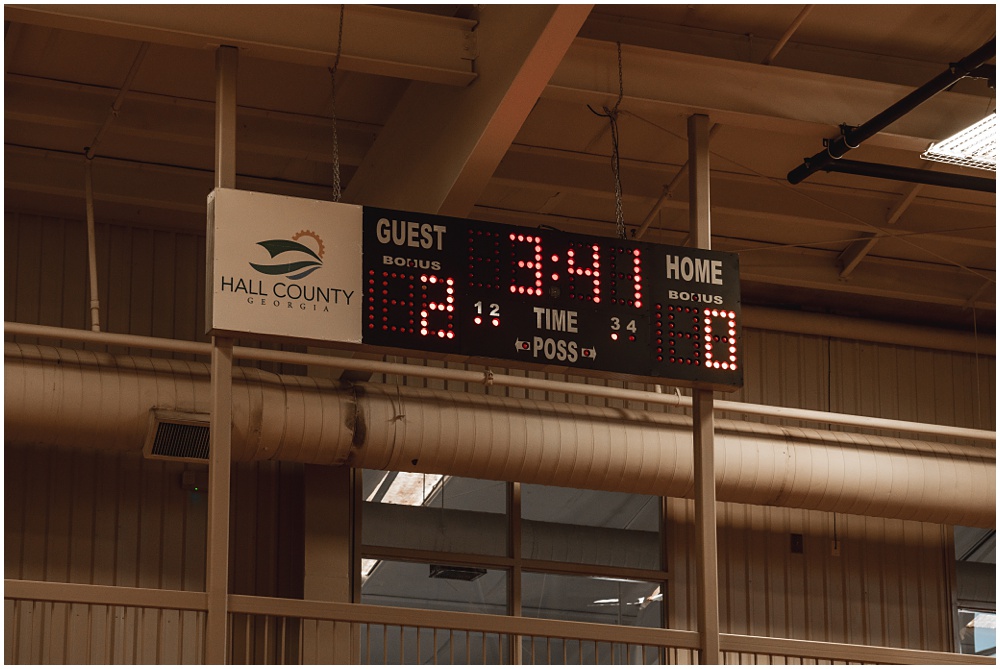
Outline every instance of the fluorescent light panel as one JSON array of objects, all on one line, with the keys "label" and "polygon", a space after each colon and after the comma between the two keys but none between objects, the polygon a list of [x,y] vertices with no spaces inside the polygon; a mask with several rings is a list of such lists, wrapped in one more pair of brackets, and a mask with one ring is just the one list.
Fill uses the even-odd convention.
[{"label": "fluorescent light panel", "polygon": [[920,156],[927,160],[992,171],[996,171],[996,113],[994,112],[982,120],[941,142],[932,145]]}]

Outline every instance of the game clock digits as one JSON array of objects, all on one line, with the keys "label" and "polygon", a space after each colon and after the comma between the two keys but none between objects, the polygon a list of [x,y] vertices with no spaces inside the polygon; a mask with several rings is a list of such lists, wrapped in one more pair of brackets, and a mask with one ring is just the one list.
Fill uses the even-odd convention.
[{"label": "game clock digits", "polygon": [[738,258],[733,254],[565,233],[548,229],[528,228],[363,207],[363,343],[393,349],[427,351],[464,358],[496,359],[524,366],[609,376],[672,380],[702,387],[733,389],[742,386],[742,352],[740,348],[740,300]]}]

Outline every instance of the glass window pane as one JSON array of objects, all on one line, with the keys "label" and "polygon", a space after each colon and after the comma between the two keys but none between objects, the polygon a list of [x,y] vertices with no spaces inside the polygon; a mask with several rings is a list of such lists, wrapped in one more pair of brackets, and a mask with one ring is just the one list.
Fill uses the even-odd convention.
[{"label": "glass window pane", "polygon": [[[507,575],[505,571],[457,567],[440,564],[364,560],[374,563],[362,585],[362,603],[369,604],[477,613],[506,614]],[[493,665],[510,663],[510,638],[505,634],[441,630],[411,626],[368,624],[360,626],[361,663],[366,664],[476,664]]]},{"label": "glass window pane", "polygon": [[959,609],[959,630],[960,652],[964,654],[975,654],[985,656],[996,657],[996,613],[964,609]]},{"label": "glass window pane", "polygon": [[368,604],[503,615],[507,613],[506,598],[507,588],[506,581],[506,570],[454,566],[454,565],[367,559],[362,562],[372,563],[363,578],[361,603]]},{"label": "glass window pane", "polygon": [[522,576],[522,616],[584,622],[649,627],[661,627],[663,589],[659,583],[607,577],[560,575],[526,572]]},{"label": "glass window pane", "polygon": [[363,470],[364,502],[362,524],[362,542],[367,545],[445,552],[470,553],[488,555],[507,555],[506,483],[501,482],[427,474]]},{"label": "glass window pane", "polygon": [[659,513],[660,498],[654,496],[571,489],[549,486],[524,484],[521,489],[522,505],[522,558],[658,570],[660,566]]}]

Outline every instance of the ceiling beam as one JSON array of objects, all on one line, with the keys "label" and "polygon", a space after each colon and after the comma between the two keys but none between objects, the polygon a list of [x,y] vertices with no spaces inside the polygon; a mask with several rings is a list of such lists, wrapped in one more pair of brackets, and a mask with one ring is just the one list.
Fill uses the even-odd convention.
[{"label": "ceiling beam", "polygon": [[[854,78],[624,44],[622,48],[625,71],[625,109],[653,108],[675,114],[707,113],[714,121],[749,128],[780,128],[784,131],[823,136],[834,134],[841,123],[861,123],[912,91],[912,87]],[[223,43],[241,47],[248,56],[327,67],[334,63],[339,11],[327,5],[248,5],[239,7],[222,5],[5,5],[5,20],[199,49],[212,48]],[[484,56],[483,31],[474,21],[364,5],[346,5],[341,69],[458,86],[468,85],[482,69],[473,63],[477,47],[473,32],[478,33],[480,57]],[[542,94],[546,97],[593,105],[612,104],[618,95],[615,42],[575,38]],[[928,145],[981,118],[985,97],[960,93],[940,93],[867,142],[874,145],[921,151]],[[590,6],[560,7],[562,13],[586,12]],[[522,30],[518,25],[507,37]]]},{"label": "ceiling beam", "polygon": [[[628,45],[622,45],[625,91],[622,109],[638,112],[645,109],[681,116],[706,112],[713,122],[755,129],[772,129],[813,136],[816,132],[834,134],[841,123],[862,123],[912,91],[911,87],[874,81]],[[617,60],[615,43],[578,38],[553,76],[543,97],[595,106],[613,103],[618,94]],[[906,150],[923,151],[928,143],[952,135],[956,129],[981,119],[986,97],[948,92],[939,94],[865,143]]]},{"label": "ceiling beam", "polygon": [[[336,56],[339,16],[338,5],[210,5],[103,4],[40,5],[5,5],[5,21],[91,33],[118,38],[197,49],[213,49],[221,44],[239,47],[247,56],[324,67],[333,66]],[[338,69],[459,86],[465,86],[476,78],[470,51],[470,37],[475,23],[469,20],[366,5],[348,4],[345,8],[342,53]]]},{"label": "ceiling beam", "polygon": [[871,250],[878,243],[878,237],[872,234],[867,235],[865,239],[860,239],[852,243],[839,255],[837,263],[840,268],[840,278],[847,278],[854,270],[861,261]]},{"label": "ceiling beam", "polygon": [[476,35],[476,56],[477,82],[463,89],[449,89],[417,82],[411,84],[343,194],[345,201],[460,216],[467,215],[486,185],[589,13],[590,5],[485,5],[481,6]]},{"label": "ceiling beam", "polygon": [[[857,241],[850,245],[838,258],[838,264],[840,268],[840,275],[843,279],[848,277],[867,254],[874,248],[878,241],[878,236],[872,235],[869,238]],[[903,199],[892,208],[886,218],[886,226],[894,226],[903,214],[912,204],[923,187],[923,184],[917,184],[910,187]]]}]

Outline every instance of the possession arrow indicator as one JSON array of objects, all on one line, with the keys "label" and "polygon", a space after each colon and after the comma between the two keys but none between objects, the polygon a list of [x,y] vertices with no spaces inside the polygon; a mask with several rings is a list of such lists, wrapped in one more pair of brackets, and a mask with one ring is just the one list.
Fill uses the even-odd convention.
[{"label": "possession arrow indicator", "polygon": [[584,358],[594,360],[596,360],[597,355],[596,348],[581,348],[580,355]]},{"label": "possession arrow indicator", "polygon": [[517,339],[515,342],[515,349],[518,351],[526,351],[530,350],[530,342]]}]

